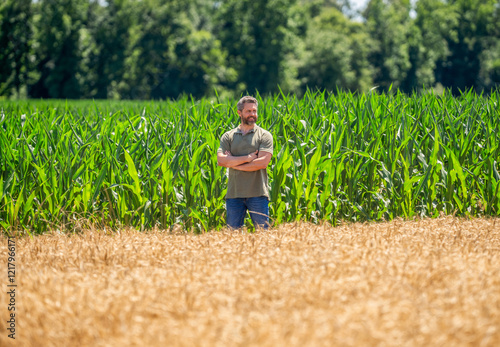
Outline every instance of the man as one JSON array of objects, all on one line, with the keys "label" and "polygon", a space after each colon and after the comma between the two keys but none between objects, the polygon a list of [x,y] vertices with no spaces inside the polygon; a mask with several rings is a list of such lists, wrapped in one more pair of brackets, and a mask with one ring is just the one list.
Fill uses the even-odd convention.
[{"label": "man", "polygon": [[271,159],[273,152],[273,138],[271,133],[256,125],[258,117],[257,112],[258,103],[256,99],[246,95],[237,102],[237,110],[241,123],[238,127],[227,132],[222,136],[217,155],[218,165],[229,168],[228,187],[226,196],[227,224],[230,228],[237,229],[243,227],[245,215],[248,209],[254,226],[266,229],[269,225],[269,191],[268,178],[266,169]]}]

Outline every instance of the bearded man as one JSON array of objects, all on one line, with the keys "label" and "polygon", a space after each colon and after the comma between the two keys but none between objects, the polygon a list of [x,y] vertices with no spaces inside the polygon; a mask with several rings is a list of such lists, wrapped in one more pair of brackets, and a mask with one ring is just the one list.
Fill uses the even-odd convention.
[{"label": "bearded man", "polygon": [[267,169],[273,154],[273,138],[270,132],[260,127],[256,124],[258,117],[257,111],[258,103],[256,99],[250,96],[245,96],[237,102],[237,111],[241,121],[238,127],[223,134],[217,154],[218,165],[228,168],[228,187],[226,196],[227,224],[230,228],[238,229],[243,226],[247,210],[255,227],[267,229],[269,225],[269,189]]}]

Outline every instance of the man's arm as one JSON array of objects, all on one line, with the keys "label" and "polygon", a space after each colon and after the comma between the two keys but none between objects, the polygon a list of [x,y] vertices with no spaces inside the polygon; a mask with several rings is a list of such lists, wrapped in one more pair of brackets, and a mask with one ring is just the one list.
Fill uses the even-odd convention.
[{"label": "man's arm", "polygon": [[237,166],[251,162],[257,159],[257,151],[255,152],[250,154],[246,156],[234,156],[232,155],[228,152],[224,153],[218,152],[217,155],[217,162],[219,166],[221,166],[229,168],[234,168]]},{"label": "man's arm", "polygon": [[246,163],[233,167],[233,169],[243,171],[257,171],[263,169],[265,169],[268,165],[272,157],[272,154],[268,152],[263,151],[259,151],[258,153],[258,157],[252,161],[247,163]]}]

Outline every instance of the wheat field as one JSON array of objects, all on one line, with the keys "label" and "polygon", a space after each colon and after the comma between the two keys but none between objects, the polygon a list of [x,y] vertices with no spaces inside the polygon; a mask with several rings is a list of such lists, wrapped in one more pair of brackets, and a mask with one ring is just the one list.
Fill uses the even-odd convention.
[{"label": "wheat field", "polygon": [[[324,346],[500,346],[500,218],[466,219],[443,217],[410,221],[396,220],[386,223],[361,223],[338,226],[303,224],[285,224],[265,232],[250,233],[225,230],[197,235],[179,231],[175,232],[122,230],[113,234],[93,229],[71,236],[56,233],[17,239],[17,313],[18,323],[15,342],[7,337],[5,315],[0,322],[0,346]],[[6,274],[2,278],[2,312],[7,313]],[[0,247],[2,255],[6,255],[7,241],[4,237]],[[6,257],[2,256],[2,268],[6,268]]]}]

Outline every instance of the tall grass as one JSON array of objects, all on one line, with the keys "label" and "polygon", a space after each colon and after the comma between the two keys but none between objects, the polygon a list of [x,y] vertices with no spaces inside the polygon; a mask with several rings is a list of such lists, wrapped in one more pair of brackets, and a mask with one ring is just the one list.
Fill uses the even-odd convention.
[{"label": "tall grass", "polygon": [[[271,219],[276,225],[288,221],[304,220],[315,222],[326,220],[336,225],[339,221],[389,220],[396,217],[437,216],[444,213],[468,216],[500,215],[499,91],[487,97],[479,96],[470,91],[457,98],[447,93],[443,95],[365,94],[309,92],[301,99],[291,95],[275,95],[259,99],[259,124],[274,134],[275,154],[268,170],[271,184]],[[26,229],[33,233],[55,228],[73,229],[85,222],[111,227],[130,226],[142,229],[155,227],[168,228],[180,223],[188,230],[206,230],[223,227],[225,220],[224,198],[226,187],[225,169],[217,166],[216,153],[221,135],[238,124],[234,100],[193,100],[186,97],[176,101],[155,102],[51,101],[3,102],[0,106],[0,226],[5,229]]]}]

